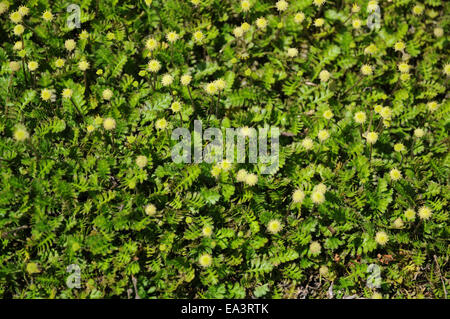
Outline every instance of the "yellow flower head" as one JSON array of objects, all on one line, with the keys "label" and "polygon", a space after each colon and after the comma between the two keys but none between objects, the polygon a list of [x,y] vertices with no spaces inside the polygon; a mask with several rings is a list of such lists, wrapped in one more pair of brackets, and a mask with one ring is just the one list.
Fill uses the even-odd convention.
[{"label": "yellow flower head", "polygon": [[13,47],[14,50],[19,51],[17,50],[22,50],[23,46],[23,43],[21,41],[17,41],[17,43],[16,41]]},{"label": "yellow flower head", "polygon": [[287,52],[287,56],[292,58],[297,56],[298,54],[298,49],[294,48],[288,48]]},{"label": "yellow flower head", "polygon": [[0,2],[0,15],[1,15],[6,12],[9,8],[9,4],[8,1],[4,1]]},{"label": "yellow flower head", "polygon": [[163,76],[161,80],[162,85],[165,86],[170,86],[173,82],[174,79],[173,78],[170,74],[167,74],[163,75]]},{"label": "yellow flower head", "polygon": [[204,34],[200,31],[199,30],[193,33],[193,38],[195,42],[200,43],[201,43],[204,38]]},{"label": "yellow flower head", "polygon": [[172,103],[171,106],[171,110],[175,113],[179,112],[181,109],[181,103],[178,101],[176,101]]},{"label": "yellow flower head", "polygon": [[43,13],[42,17],[44,20],[48,22],[53,20],[53,13],[52,15],[51,11],[47,10]]},{"label": "yellow flower head", "polygon": [[39,66],[38,62],[34,61],[30,61],[28,64],[28,69],[31,71],[35,71]]},{"label": "yellow flower head", "polygon": [[425,206],[422,206],[418,211],[418,215],[421,219],[425,220],[429,219],[432,215],[432,211],[429,207]]},{"label": "yellow flower head", "polygon": [[89,69],[90,65],[90,63],[85,60],[83,60],[79,62],[78,65],[79,69],[82,71],[87,71],[85,70]]},{"label": "yellow flower head", "polygon": [[377,53],[378,49],[376,45],[375,44],[371,44],[365,48],[364,53],[369,55],[373,55],[373,54]]},{"label": "yellow flower head", "polygon": [[311,199],[313,203],[318,204],[322,204],[325,200],[325,196],[323,192],[316,190],[311,195]]},{"label": "yellow flower head", "polygon": [[422,15],[425,8],[422,4],[416,4],[418,5],[414,6],[412,10],[414,15]]},{"label": "yellow flower head", "polygon": [[410,73],[401,73],[400,76],[400,80],[403,81],[408,81],[411,77]]},{"label": "yellow flower head", "polygon": [[416,214],[414,210],[410,208],[406,210],[404,214],[406,219],[409,221],[411,221],[415,219],[415,214]]},{"label": "yellow flower head", "polygon": [[354,29],[360,29],[362,25],[362,21],[359,19],[353,19],[352,21],[352,25]]},{"label": "yellow flower head", "polygon": [[237,172],[236,176],[236,180],[239,182],[244,182],[247,176],[247,171],[245,169],[241,169]]},{"label": "yellow flower head", "polygon": [[323,5],[326,1],[327,0],[313,0],[314,5],[318,6],[319,7]]},{"label": "yellow flower head", "polygon": [[334,115],[332,111],[330,110],[326,110],[323,114],[324,118],[328,120],[329,120],[334,117]]},{"label": "yellow flower head", "polygon": [[402,62],[398,64],[398,68],[401,73],[405,73],[409,72],[411,66],[409,65],[405,62]]},{"label": "yellow flower head", "polygon": [[319,242],[315,241],[314,241],[312,242],[311,242],[309,250],[310,250],[311,254],[316,255],[320,254],[321,250],[321,246]]},{"label": "yellow flower head", "polygon": [[148,161],[147,157],[142,155],[141,155],[136,158],[136,164],[139,168],[143,168],[147,165]]},{"label": "yellow flower head", "polygon": [[207,254],[202,254],[199,258],[199,264],[203,267],[209,267],[212,263],[212,259],[211,255]]},{"label": "yellow flower head", "polygon": [[358,13],[360,10],[360,8],[355,2],[352,6],[352,12],[354,13]]},{"label": "yellow flower head", "polygon": [[319,73],[319,77],[322,82],[326,82],[330,79],[331,75],[327,70],[323,70]]},{"label": "yellow flower head", "polygon": [[226,82],[222,79],[220,78],[216,80],[215,79],[214,83],[217,88],[217,90],[222,91],[226,88]]},{"label": "yellow flower head", "polygon": [[53,92],[51,90],[47,89],[43,89],[41,92],[41,99],[44,101],[48,101],[52,100],[54,96],[53,97]]},{"label": "yellow flower head", "polygon": [[9,64],[9,66],[11,70],[13,73],[18,71],[20,68],[20,63],[16,61],[11,61]]},{"label": "yellow flower head", "polygon": [[314,146],[313,141],[311,138],[307,137],[304,140],[303,138],[302,144],[303,148],[305,148],[307,150],[311,150],[313,147]]},{"label": "yellow flower head", "polygon": [[92,133],[95,129],[95,127],[91,124],[89,124],[86,128],[86,129],[88,133]]},{"label": "yellow flower head", "polygon": [[105,89],[104,91],[103,89],[102,96],[104,100],[109,100],[107,101],[111,100],[111,99],[113,95],[113,91],[109,89]]},{"label": "yellow flower head", "polygon": [[244,31],[242,27],[237,27],[233,29],[233,33],[236,38],[242,37],[244,33]]},{"label": "yellow flower head", "polygon": [[367,132],[366,138],[365,136],[367,143],[372,144],[376,143],[376,142],[378,139],[378,134],[375,132],[369,132],[368,134]]},{"label": "yellow flower head", "polygon": [[267,26],[267,20],[265,18],[261,17],[256,20],[256,24],[257,28],[261,30],[265,30]]},{"label": "yellow flower head", "polygon": [[189,85],[192,79],[192,76],[187,74],[183,75],[182,74],[180,81],[183,86],[185,86]]},{"label": "yellow flower head", "polygon": [[215,177],[219,176],[222,170],[221,166],[219,165],[214,165],[212,169],[211,168],[211,173],[213,177]]},{"label": "yellow flower head", "polygon": [[400,41],[398,42],[396,42],[394,46],[394,50],[397,51],[402,51],[404,50],[406,46],[404,42]]},{"label": "yellow flower head", "polygon": [[376,233],[375,240],[377,243],[383,246],[387,243],[389,239],[387,234],[383,231],[380,231]]},{"label": "yellow flower head", "polygon": [[153,38],[148,38],[150,39],[147,39],[145,43],[145,47],[149,50],[152,51],[156,49],[158,45],[158,41],[157,40]]},{"label": "yellow flower head", "polygon": [[167,128],[168,124],[167,120],[163,118],[159,119],[155,122],[155,127],[160,130],[163,130]]},{"label": "yellow flower head", "polygon": [[406,149],[404,145],[405,144],[400,143],[396,143],[394,146],[394,150],[397,152],[402,152],[406,151]]},{"label": "yellow flower head", "polygon": [[205,226],[202,228],[202,232],[203,236],[207,237],[211,237],[211,236],[213,233],[213,227],[209,226]]},{"label": "yellow flower head", "polygon": [[176,32],[172,31],[170,32],[166,35],[166,37],[167,41],[171,43],[176,41],[177,39],[178,41],[179,36]]},{"label": "yellow flower head", "polygon": [[248,12],[250,10],[251,4],[249,0],[242,0],[241,3],[241,8],[243,12]]},{"label": "yellow flower head", "polygon": [[244,32],[245,32],[249,31],[251,26],[250,25],[249,23],[245,22],[241,24],[241,27]]},{"label": "yellow flower head", "polygon": [[329,268],[327,266],[323,265],[319,268],[319,274],[322,276],[327,276],[329,272]]},{"label": "yellow flower head", "polygon": [[324,25],[325,21],[325,19],[321,18],[317,18],[316,20],[315,18],[314,25],[317,27],[322,27]]},{"label": "yellow flower head", "polygon": [[157,211],[156,206],[152,204],[149,204],[145,206],[145,213],[149,216],[153,216],[156,212]]},{"label": "yellow flower head", "polygon": [[444,67],[443,71],[445,75],[450,76],[450,64],[446,64]]},{"label": "yellow flower head", "polygon": [[439,106],[437,102],[433,101],[428,103],[427,102],[427,107],[429,110],[429,111],[433,112],[437,110]]},{"label": "yellow flower head", "polygon": [[29,138],[29,134],[24,126],[20,125],[18,125],[14,131],[13,136],[15,140],[21,142]]},{"label": "yellow flower head", "polygon": [[159,61],[154,59],[150,61],[149,60],[147,67],[148,71],[153,72],[151,73],[156,73],[161,69],[161,65]]},{"label": "yellow flower head", "polygon": [[393,226],[398,229],[402,228],[404,225],[404,224],[401,218],[397,218],[393,223]]},{"label": "yellow flower head", "polygon": [[277,2],[276,3],[276,7],[278,11],[282,12],[287,10],[288,6],[288,2],[284,1],[285,0],[281,0]]},{"label": "yellow flower head", "polygon": [[253,186],[257,184],[258,180],[258,176],[256,174],[250,173],[246,175],[245,179],[245,183],[250,186]]},{"label": "yellow flower head", "polygon": [[16,24],[21,22],[22,20],[22,15],[17,11],[13,12],[9,15],[10,19],[13,23],[17,23]]},{"label": "yellow flower head", "polygon": [[31,262],[27,264],[26,269],[29,274],[39,273],[40,271],[38,266],[39,265],[33,262]]},{"label": "yellow flower head", "polygon": [[223,171],[227,171],[231,169],[232,165],[231,165],[230,161],[229,161],[225,159],[226,160],[224,160],[220,163],[221,167],[221,168]]},{"label": "yellow flower head", "polygon": [[275,219],[274,219],[268,222],[267,229],[270,233],[275,234],[282,230],[283,226],[279,220]]},{"label": "yellow flower head", "polygon": [[373,70],[372,66],[368,65],[369,64],[364,64],[361,68],[361,73],[364,75],[371,75],[373,74]]},{"label": "yellow flower head", "polygon": [[217,93],[218,89],[216,84],[215,82],[211,82],[209,83],[205,86],[205,90],[209,95],[213,95]]},{"label": "yellow flower head", "polygon": [[23,26],[24,25],[19,24],[15,26],[13,30],[14,34],[18,36],[21,36],[19,35],[23,34],[24,30],[25,30]]},{"label": "yellow flower head", "polygon": [[371,12],[375,11],[378,7],[378,1],[372,0],[368,2],[368,6],[367,9],[370,13]]},{"label": "yellow flower head", "polygon": [[325,194],[325,193],[327,190],[327,186],[325,184],[321,183],[320,183],[314,187],[313,191],[316,192],[316,191]]},{"label": "yellow flower head", "polygon": [[433,32],[436,37],[438,38],[443,36],[444,35],[444,31],[443,28],[439,27],[435,27],[437,28],[434,28]]},{"label": "yellow flower head", "polygon": [[363,124],[366,120],[367,117],[365,113],[361,111],[359,111],[355,113],[354,118],[355,122],[359,124]]},{"label": "yellow flower head", "polygon": [[292,199],[294,203],[300,203],[304,200],[305,196],[305,194],[302,190],[298,189],[296,190],[295,190],[292,196]]},{"label": "yellow flower head", "polygon": [[106,118],[105,120],[104,118],[103,125],[104,129],[108,130],[112,130],[115,129],[116,125],[116,121],[112,118]]},{"label": "yellow flower head", "polygon": [[328,131],[324,129],[318,132],[318,139],[322,142],[328,139],[330,135]]},{"label": "yellow flower head", "polygon": [[62,68],[64,66],[65,62],[65,60],[61,58],[58,58],[55,62],[55,66],[58,68]]},{"label": "yellow flower head", "polygon": [[65,41],[65,48],[69,51],[73,51],[75,49],[76,45],[76,44],[75,40],[71,39],[69,39]]},{"label": "yellow flower head", "polygon": [[395,168],[394,168],[389,172],[390,178],[394,181],[396,181],[402,178],[402,174],[401,174],[400,170],[399,170]]},{"label": "yellow flower head", "polygon": [[64,88],[66,89],[63,89],[62,93],[62,97],[65,99],[69,99],[71,98],[73,94],[73,90],[69,88]]},{"label": "yellow flower head", "polygon": [[380,115],[383,119],[387,119],[387,120],[391,119],[392,115],[392,111],[391,108],[387,107],[383,107],[380,111],[379,113]]},{"label": "yellow flower head", "polygon": [[425,131],[423,129],[419,128],[418,128],[414,130],[414,136],[418,138],[422,138],[425,134]]},{"label": "yellow flower head", "polygon": [[302,12],[297,13],[294,17],[294,22],[298,24],[302,23],[303,22],[305,18],[305,14]]},{"label": "yellow flower head", "polygon": [[89,37],[89,33],[85,30],[84,30],[80,33],[79,38],[82,40],[87,40]]}]

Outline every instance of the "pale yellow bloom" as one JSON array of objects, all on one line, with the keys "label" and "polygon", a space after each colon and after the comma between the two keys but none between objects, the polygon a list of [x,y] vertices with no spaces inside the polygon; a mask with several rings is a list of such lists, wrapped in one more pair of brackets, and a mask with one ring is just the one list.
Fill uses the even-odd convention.
[{"label": "pale yellow bloom", "polygon": [[153,216],[156,212],[157,211],[156,206],[152,204],[149,204],[145,206],[145,213],[149,216]]},{"label": "pale yellow bloom", "polygon": [[277,2],[276,3],[276,7],[278,11],[282,12],[286,10],[287,10],[288,6],[288,2],[284,1],[285,0],[281,0]]},{"label": "pale yellow bloom", "polygon": [[199,257],[199,264],[203,267],[209,267],[212,263],[212,259],[211,255],[207,254],[204,254]]},{"label": "pale yellow bloom", "polygon": [[104,118],[103,125],[104,129],[108,130],[112,130],[115,129],[116,125],[116,121],[112,118],[106,118],[105,120]]},{"label": "pale yellow bloom", "polygon": [[302,190],[298,189],[296,190],[295,190],[292,196],[292,199],[294,203],[300,203],[304,200],[305,196],[305,194]]},{"label": "pale yellow bloom", "polygon": [[375,240],[377,243],[383,246],[388,242],[389,238],[387,234],[383,231],[380,231],[376,233]]},{"label": "pale yellow bloom", "polygon": [[429,207],[425,206],[422,206],[418,211],[418,215],[421,219],[425,220],[429,219],[432,215],[432,211]]},{"label": "pale yellow bloom", "polygon": [[245,183],[250,186],[252,186],[256,185],[256,184],[258,180],[258,176],[256,174],[250,173],[246,175],[245,179]]},{"label": "pale yellow bloom", "polygon": [[43,13],[42,17],[44,20],[48,22],[53,20],[53,13],[52,15],[51,11],[47,10]]},{"label": "pale yellow bloom", "polygon": [[74,50],[76,46],[76,42],[72,39],[69,39],[65,41],[65,47],[68,51],[72,51]]},{"label": "pale yellow bloom", "polygon": [[376,143],[376,142],[378,139],[378,134],[375,132],[369,132],[368,134],[367,132],[366,138],[365,136],[367,143],[372,144]]},{"label": "pale yellow bloom", "polygon": [[275,234],[282,230],[283,226],[279,220],[275,219],[268,222],[267,229],[270,233]]},{"label": "pale yellow bloom", "polygon": [[73,94],[73,90],[69,88],[65,88],[62,92],[62,97],[65,99],[69,99],[71,98]]},{"label": "pale yellow bloom", "polygon": [[148,158],[146,156],[142,155],[141,155],[136,158],[136,165],[140,168],[142,169],[143,168],[147,166],[148,162]]}]

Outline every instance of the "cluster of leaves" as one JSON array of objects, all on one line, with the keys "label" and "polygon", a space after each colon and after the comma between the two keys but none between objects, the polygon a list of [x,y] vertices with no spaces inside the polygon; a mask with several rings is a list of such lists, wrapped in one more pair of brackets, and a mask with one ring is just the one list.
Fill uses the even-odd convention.
[{"label": "cluster of leaves", "polygon": [[[342,298],[346,296],[404,298],[445,298],[450,286],[447,278],[449,261],[448,186],[449,103],[446,94],[449,72],[448,48],[449,2],[438,0],[343,1],[301,0],[156,0],[150,1],[80,0],[81,28],[71,28],[66,22],[74,12],[68,12],[69,0],[6,1],[0,1],[0,295],[6,298],[93,298],[105,297],[178,298],[234,298],[255,297],[278,298]],[[171,129],[192,126],[194,119],[202,119],[204,127],[228,128],[277,126],[281,129],[279,167],[272,175],[260,174],[260,165],[232,163],[226,168],[217,163],[173,163]],[[81,287],[69,289],[67,266],[75,264],[81,268]],[[371,263],[380,267],[381,284],[378,288],[367,284]],[[380,27],[366,27],[375,6],[380,10]],[[242,168],[258,177],[247,183],[236,176]],[[315,200],[317,184],[326,189]],[[150,60],[159,61],[159,68],[148,65]],[[172,103],[181,102],[180,111]],[[369,144],[368,132],[375,136]]]}]

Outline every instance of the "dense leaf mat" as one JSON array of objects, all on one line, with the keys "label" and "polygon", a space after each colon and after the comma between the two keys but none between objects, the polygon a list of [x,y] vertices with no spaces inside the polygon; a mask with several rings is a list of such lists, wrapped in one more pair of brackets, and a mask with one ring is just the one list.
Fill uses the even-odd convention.
[{"label": "dense leaf mat", "polygon": [[[448,197],[449,103],[446,94],[450,72],[448,50],[449,2],[441,0],[340,1],[310,0],[270,1],[190,0],[139,1],[83,0],[76,3],[81,8],[80,25],[76,28],[76,8],[68,1],[29,0],[23,1],[0,1],[0,246],[0,295],[5,298],[296,298],[445,298],[450,287],[448,279],[449,250]],[[171,133],[177,126],[192,129],[195,118],[203,121],[203,128],[245,128],[277,127],[281,130],[279,168],[272,174],[261,174],[262,164],[224,162],[188,164],[173,162]]]}]

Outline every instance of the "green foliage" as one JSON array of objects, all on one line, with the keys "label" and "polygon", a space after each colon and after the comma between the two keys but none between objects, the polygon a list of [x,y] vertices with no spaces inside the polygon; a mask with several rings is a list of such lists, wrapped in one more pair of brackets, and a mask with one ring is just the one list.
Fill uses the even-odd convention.
[{"label": "green foliage", "polygon": [[[81,1],[81,28],[70,29],[67,24],[69,2],[60,0],[0,1],[0,295],[4,298],[179,298],[299,298],[328,298],[331,291],[337,299],[352,295],[371,297],[376,291],[388,298],[444,298],[449,290],[448,137],[450,104],[447,95],[450,67],[448,55],[449,2],[437,0],[413,1],[381,1],[380,29],[369,29],[368,1],[353,1],[361,8],[352,13],[353,2],[335,1],[289,0],[287,9],[279,13],[273,0],[249,0],[250,10],[244,11],[240,1],[219,0]],[[258,128],[276,126],[281,130],[279,164],[272,174],[262,174],[262,163],[175,163],[171,157],[173,129],[181,127],[192,129],[194,120],[201,120],[204,128]],[[79,265],[82,286],[73,289],[67,285],[69,265]],[[382,284],[378,289],[367,286],[371,263],[380,267]],[[148,64],[154,58],[162,67],[153,73]],[[30,12],[16,18],[20,6],[26,6]],[[377,132],[376,141],[369,145],[369,132]],[[367,65],[372,67],[370,74],[361,73]],[[84,60],[90,63],[85,71],[81,65]],[[172,43],[170,31],[179,36]]]}]

